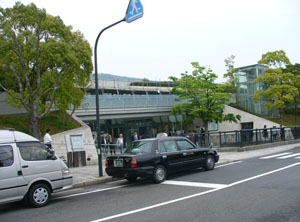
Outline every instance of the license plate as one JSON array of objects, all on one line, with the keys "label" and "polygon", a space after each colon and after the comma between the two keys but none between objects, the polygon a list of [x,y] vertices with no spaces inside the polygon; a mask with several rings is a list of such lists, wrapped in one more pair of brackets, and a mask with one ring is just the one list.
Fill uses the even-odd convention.
[{"label": "license plate", "polygon": [[123,159],[117,159],[115,160],[114,161],[114,167],[123,167]]}]

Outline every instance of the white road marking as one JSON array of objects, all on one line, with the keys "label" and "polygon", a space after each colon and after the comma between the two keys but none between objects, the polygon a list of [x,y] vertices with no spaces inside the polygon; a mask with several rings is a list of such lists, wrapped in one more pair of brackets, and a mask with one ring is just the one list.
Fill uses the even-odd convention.
[{"label": "white road marking", "polygon": [[216,166],[215,167],[215,168],[219,168],[231,165],[243,162],[241,161],[235,161],[237,162],[233,162],[229,163]]},{"label": "white road marking", "polygon": [[93,193],[106,191],[111,190],[112,190],[128,186],[129,185],[120,185],[122,186],[118,186],[107,188],[99,189],[91,191],[80,193],[68,195],[60,197],[52,198],[53,199],[62,199],[71,197],[80,196]]},{"label": "white road marking", "polygon": [[295,157],[296,159],[300,159],[300,155],[299,157]]},{"label": "white road marking", "polygon": [[103,218],[94,220],[90,222],[98,222],[107,221],[112,219],[119,218],[124,216],[133,214],[145,211],[159,207],[171,204],[177,202],[205,195],[211,193],[221,190],[238,185],[261,177],[265,176],[296,166],[300,164],[300,162],[275,170],[271,171],[252,177],[239,181],[233,183],[223,187],[210,190],[203,192],[198,193],[180,198],[164,202],[146,207],[118,214]]},{"label": "white road marking", "polygon": [[266,156],[258,159],[269,159],[282,156],[287,155],[292,153],[289,152],[285,152],[287,153],[282,153],[269,156]]},{"label": "white road marking", "polygon": [[285,159],[297,156],[300,156],[300,153],[295,153],[297,154],[286,155],[288,156],[279,157],[276,159]]},{"label": "white road marking", "polygon": [[215,188],[215,189],[219,188],[223,188],[229,185],[220,184],[206,183],[192,182],[180,181],[168,180],[167,180],[162,183],[163,184],[171,185],[186,186],[198,187],[211,188]]}]

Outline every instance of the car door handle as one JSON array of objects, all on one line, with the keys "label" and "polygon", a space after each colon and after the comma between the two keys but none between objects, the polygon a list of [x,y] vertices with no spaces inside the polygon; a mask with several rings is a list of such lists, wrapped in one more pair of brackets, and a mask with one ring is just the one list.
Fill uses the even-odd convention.
[{"label": "car door handle", "polygon": [[29,166],[28,165],[24,165],[24,166],[21,167],[23,168],[28,168]]},{"label": "car door handle", "polygon": [[167,158],[167,155],[163,155],[162,158],[165,158],[163,159]]},{"label": "car door handle", "polygon": [[187,153],[183,153],[183,156],[187,156]]}]

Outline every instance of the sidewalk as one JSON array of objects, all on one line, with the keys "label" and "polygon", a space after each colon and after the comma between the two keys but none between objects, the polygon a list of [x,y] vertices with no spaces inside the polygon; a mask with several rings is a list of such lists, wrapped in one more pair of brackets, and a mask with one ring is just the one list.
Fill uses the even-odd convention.
[{"label": "sidewalk", "polygon": [[[103,177],[99,177],[99,172],[98,165],[86,166],[87,167],[69,168],[73,176],[73,188],[77,188],[92,185],[104,183],[112,181],[111,177],[106,175],[105,170],[105,160],[102,160]],[[267,148],[256,150],[241,152],[219,152],[220,158],[219,162],[216,164],[222,164],[236,161],[245,159],[258,157],[260,156],[264,156],[289,150],[293,149],[297,147],[300,147],[300,143],[294,143],[296,144],[283,145],[270,148]]]}]

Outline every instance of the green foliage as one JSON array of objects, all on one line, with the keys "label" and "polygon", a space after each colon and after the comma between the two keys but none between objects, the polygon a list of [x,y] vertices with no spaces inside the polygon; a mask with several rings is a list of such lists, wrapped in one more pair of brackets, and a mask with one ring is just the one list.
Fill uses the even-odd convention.
[{"label": "green foliage", "polygon": [[256,91],[254,99],[256,102],[264,98],[267,100],[266,104],[267,110],[278,109],[285,109],[288,105],[294,101],[294,97],[298,95],[299,93],[297,88],[293,86],[294,76],[292,73],[283,73],[282,69],[267,69],[264,76],[259,76],[254,82],[260,82],[264,83],[268,85],[268,89],[261,89]]},{"label": "green foliage", "polygon": [[260,82],[266,87],[262,88],[262,87],[255,93],[254,100],[256,102],[263,99],[267,101],[266,106],[267,110],[279,109],[280,113],[280,118],[282,122],[282,115],[287,106],[291,104],[295,101],[295,98],[299,95],[300,77],[295,76],[294,74],[288,71],[289,70],[284,71],[283,66],[289,67],[290,63],[288,58],[283,50],[279,50],[281,51],[269,52],[263,55],[259,63],[265,64],[275,68],[266,69],[266,72],[264,76],[259,76],[254,82]]},{"label": "green foliage", "polygon": [[258,62],[259,64],[263,64],[267,65],[271,68],[282,68],[282,67],[290,64],[289,58],[287,57],[285,52],[282,50],[278,50],[280,51],[268,52],[267,53],[262,55],[262,57]]},{"label": "green foliage", "polygon": [[92,70],[92,51],[90,45],[79,31],[72,32],[72,26],[66,26],[60,18],[49,15],[44,9],[39,9],[32,3],[26,6],[17,1],[13,8],[0,9],[0,88],[9,94],[8,102],[16,106],[24,108],[30,115],[30,123],[32,134],[37,134],[39,130],[39,122],[53,107],[62,111],[69,109],[71,104],[77,108],[80,104],[84,95],[83,88],[89,83]]},{"label": "green foliage", "polygon": [[208,122],[217,121],[215,122],[230,121],[237,122],[240,118],[240,116],[235,116],[232,114],[224,114],[225,103],[231,100],[229,93],[225,93],[224,90],[225,86],[216,84],[215,81],[217,79],[217,75],[213,73],[211,69],[206,69],[205,67],[199,66],[199,63],[193,61],[192,65],[194,69],[192,74],[185,73],[181,74],[181,78],[179,79],[175,77],[168,77],[174,82],[175,86],[171,92],[179,96],[178,100],[183,102],[172,107],[172,113],[187,113],[187,121],[192,121],[196,118],[201,118],[205,125],[207,130]]}]

